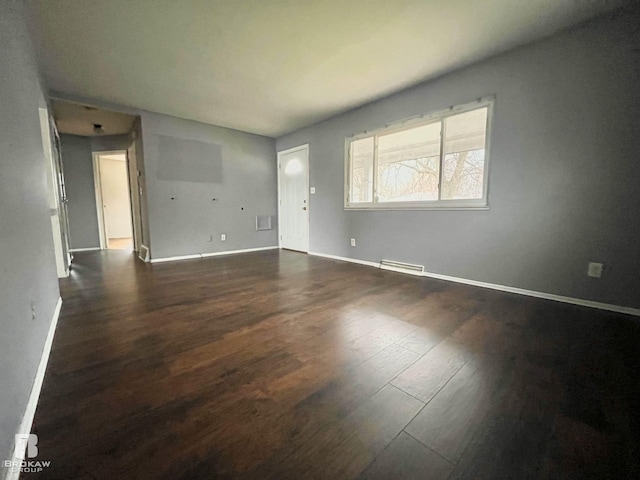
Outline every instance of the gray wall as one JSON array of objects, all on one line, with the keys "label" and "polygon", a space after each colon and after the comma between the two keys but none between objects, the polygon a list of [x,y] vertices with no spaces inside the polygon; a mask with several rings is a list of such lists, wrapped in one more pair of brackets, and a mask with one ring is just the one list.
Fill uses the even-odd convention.
[{"label": "gray wall", "polygon": [[[255,215],[271,215],[275,218],[277,211],[277,178],[274,139],[159,114],[142,112],[145,175],[152,258],[156,258],[271,246],[278,245],[276,229],[269,231],[255,231]],[[163,136],[184,140],[191,140],[219,145],[222,158],[222,175],[215,181],[205,182],[159,179],[167,174],[159,171],[161,155],[159,144]],[[186,143],[177,141],[180,151],[174,152],[185,165],[205,162],[198,149],[190,149]],[[226,243],[220,240],[220,233],[225,233],[227,237]],[[212,241],[206,241],[212,235]]]},{"label": "gray wall", "polygon": [[60,136],[64,171],[68,202],[68,206],[71,249],[94,248],[100,248],[100,243],[95,194],[94,177],[92,158],[92,138],[63,134]]},{"label": "gray wall", "polygon": [[[310,197],[310,251],[378,262],[389,259],[421,264],[430,272],[631,307],[640,307],[640,187],[640,133],[640,73],[638,14],[612,15],[548,39],[461,70],[276,140],[278,151],[305,143],[310,143],[310,183],[318,192]],[[343,211],[344,141],[347,135],[372,129],[400,119],[465,102],[490,94],[496,94],[494,125],[491,133],[489,211]],[[606,270],[601,280],[586,277],[588,261],[604,262]],[[350,237],[357,238],[357,248],[349,247]]]},{"label": "gray wall", "polygon": [[[47,168],[43,151],[38,109],[46,106],[36,66],[20,10],[21,2],[9,2],[2,0],[0,6],[0,121],[0,253],[0,460],[10,459],[16,432],[23,417],[59,294],[47,195],[48,189],[46,180]],[[32,307],[37,314],[32,319]],[[1,476],[5,469],[0,468]]]},{"label": "gray wall", "polygon": [[125,134],[121,135],[111,135],[90,137],[92,152],[127,150],[131,142],[129,134]]}]

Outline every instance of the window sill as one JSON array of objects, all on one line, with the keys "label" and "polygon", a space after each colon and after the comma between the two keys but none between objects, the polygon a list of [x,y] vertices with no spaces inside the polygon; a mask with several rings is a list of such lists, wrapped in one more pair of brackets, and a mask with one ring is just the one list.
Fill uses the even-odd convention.
[{"label": "window sill", "polygon": [[465,210],[490,210],[489,206],[485,204],[463,204],[459,203],[455,204],[434,204],[430,205],[426,204],[375,204],[353,205],[344,205],[344,211],[365,211],[369,210],[382,211],[388,210],[393,211],[420,210],[444,210],[448,211]]},{"label": "window sill", "polygon": [[345,207],[344,211],[465,211],[478,210],[485,211],[490,210],[490,206],[472,207],[451,207],[446,206],[442,207]]}]

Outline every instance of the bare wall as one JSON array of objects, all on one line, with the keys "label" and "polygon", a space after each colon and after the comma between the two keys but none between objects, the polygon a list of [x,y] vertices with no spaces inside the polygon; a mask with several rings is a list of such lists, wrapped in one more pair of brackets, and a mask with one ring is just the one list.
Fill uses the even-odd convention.
[{"label": "bare wall", "polygon": [[[277,193],[275,141],[269,138],[159,114],[143,112],[142,117],[146,185],[148,194],[147,203],[153,258],[157,258],[273,246],[277,244],[277,231],[255,231],[255,217],[259,215],[271,215],[275,218],[277,210]],[[197,166],[203,177],[187,181],[188,175],[176,175],[173,181],[170,176],[177,172],[162,167],[161,160],[164,152],[159,149],[162,142],[171,145],[172,159],[187,168]],[[207,177],[207,163],[220,168]],[[226,234],[226,242],[219,240],[222,233]],[[218,162],[215,152],[219,152],[220,157]]]},{"label": "bare wall", "polygon": [[92,151],[95,152],[112,151],[127,150],[131,142],[129,134],[125,134],[121,135],[111,135],[95,136],[90,138]]},{"label": "bare wall", "polygon": [[[22,2],[9,2],[2,0],[0,6],[0,131],[0,294],[0,460],[11,459],[14,438],[25,411],[59,294],[48,200],[47,171],[40,130],[39,109],[47,106],[21,10]],[[4,468],[0,468],[0,476],[4,475]]]},{"label": "bare wall", "polygon": [[[625,306],[640,308],[640,187],[640,143],[637,136],[640,123],[640,45],[638,13],[625,11],[586,24],[580,27],[461,70],[276,140],[278,151],[309,142],[310,146],[310,183],[318,192],[310,197],[310,251],[378,262],[384,258],[420,264],[429,272]],[[345,136],[419,114],[470,101],[488,94],[496,94],[495,114],[491,139],[488,211],[349,211],[343,210],[344,146]],[[606,270],[601,280],[586,277],[588,261],[604,262]],[[349,238],[357,238],[357,248],[349,247]]]},{"label": "bare wall", "polygon": [[72,249],[95,248],[100,248],[99,231],[96,204],[92,158],[92,143],[91,138],[72,135],[60,134],[62,155],[68,202],[68,213],[70,228],[70,241]]}]

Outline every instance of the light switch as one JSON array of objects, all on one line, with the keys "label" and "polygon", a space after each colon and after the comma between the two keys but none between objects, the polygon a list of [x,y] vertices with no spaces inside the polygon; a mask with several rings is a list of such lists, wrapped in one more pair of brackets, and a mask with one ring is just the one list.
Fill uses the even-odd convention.
[{"label": "light switch", "polygon": [[310,187],[310,194],[315,194],[316,192],[316,191],[315,187]]}]

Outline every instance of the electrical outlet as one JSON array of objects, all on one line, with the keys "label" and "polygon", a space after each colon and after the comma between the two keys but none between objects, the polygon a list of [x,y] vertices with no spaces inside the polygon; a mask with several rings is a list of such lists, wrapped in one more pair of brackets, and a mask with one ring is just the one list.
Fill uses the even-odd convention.
[{"label": "electrical outlet", "polygon": [[589,277],[596,278],[601,278],[603,270],[603,265],[602,263],[598,263],[590,262],[588,265],[588,269],[587,274]]},{"label": "electrical outlet", "polygon": [[226,241],[226,234],[221,234],[220,237],[221,241]]},{"label": "electrical outlet", "polygon": [[31,307],[32,320],[34,320],[35,321],[37,317],[36,308],[35,302],[32,301],[30,305]]},{"label": "electrical outlet", "polygon": [[352,247],[355,247],[356,245],[356,240],[355,238],[351,238],[350,243]]}]

